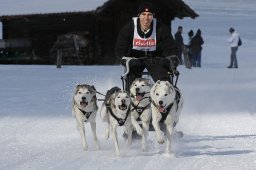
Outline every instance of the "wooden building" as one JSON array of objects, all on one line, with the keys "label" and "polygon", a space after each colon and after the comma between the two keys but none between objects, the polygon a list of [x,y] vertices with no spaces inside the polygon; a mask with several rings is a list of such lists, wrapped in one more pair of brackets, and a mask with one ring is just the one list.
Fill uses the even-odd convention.
[{"label": "wooden building", "polygon": [[[71,51],[76,52],[82,52],[73,56],[74,60],[63,61],[69,64],[78,64],[74,57],[80,57],[82,60],[82,64],[113,64],[118,63],[114,53],[114,48],[117,36],[119,31],[132,17],[137,16],[137,6],[144,0],[109,0],[93,11],[87,11],[55,13],[37,14],[0,16],[0,20],[2,23],[3,40],[0,40],[0,62],[5,63],[28,63],[53,64],[56,60],[56,49],[60,48],[64,48],[56,44],[61,36],[66,35],[77,35],[83,38],[87,41],[87,50],[82,50],[75,45],[70,47]],[[181,19],[184,17],[196,18],[198,16],[190,7],[180,0],[147,0],[155,4],[157,12],[156,17],[166,24],[171,25],[171,21],[176,17]]]}]

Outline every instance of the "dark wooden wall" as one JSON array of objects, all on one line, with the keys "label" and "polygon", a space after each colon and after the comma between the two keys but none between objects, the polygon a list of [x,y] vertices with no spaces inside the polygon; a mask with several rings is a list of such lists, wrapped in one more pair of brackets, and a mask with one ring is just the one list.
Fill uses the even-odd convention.
[{"label": "dark wooden wall", "polygon": [[65,13],[57,14],[27,15],[15,17],[15,16],[6,17],[6,18],[2,20],[3,30],[3,39],[29,39],[31,42],[31,48],[36,56],[40,56],[47,62],[51,62],[50,50],[59,35],[66,34],[72,32],[89,32],[93,36],[95,33],[95,21],[93,13],[83,12],[79,12],[77,13]]}]

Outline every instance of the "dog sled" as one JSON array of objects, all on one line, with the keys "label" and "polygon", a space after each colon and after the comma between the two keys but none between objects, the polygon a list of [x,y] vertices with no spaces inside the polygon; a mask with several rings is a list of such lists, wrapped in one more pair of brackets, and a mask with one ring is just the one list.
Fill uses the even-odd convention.
[{"label": "dog sled", "polygon": [[[127,90],[129,89],[129,85],[132,83],[131,80],[129,73],[130,73],[130,64],[132,60],[143,60],[147,59],[144,57],[140,58],[128,57],[123,57],[121,63],[124,67],[124,74],[121,75],[122,84],[123,86],[123,90]],[[170,77],[171,84],[177,87],[177,84],[179,76],[179,71],[175,68],[177,67],[179,63],[174,63],[173,60],[174,62],[173,58],[178,57],[174,56],[168,56],[170,57],[165,57],[170,61],[168,74]],[[142,76],[148,77],[147,78],[152,80],[148,71],[144,71],[143,73],[142,71]]]},{"label": "dog sled", "polygon": [[[144,60],[148,58],[139,58],[127,57],[123,57],[121,63],[124,67],[124,72],[121,76],[122,83],[123,87],[123,90],[129,91],[133,80],[132,79],[130,76],[130,71],[131,67],[130,64],[132,60]],[[169,67],[168,74],[170,77],[170,84],[175,88],[176,92],[176,97],[175,97],[177,101],[180,100],[181,94],[177,86],[178,80],[180,75],[178,70],[176,69],[179,63],[175,63],[172,61],[176,61],[172,58],[177,56],[169,56],[171,57],[167,57],[167,58],[169,62]],[[150,75],[150,73],[145,69],[142,73],[141,77],[148,79],[152,85],[155,83]],[[161,120],[160,127],[161,130],[166,131],[166,128],[164,123],[163,122],[164,118],[168,117],[167,116],[167,113],[163,113],[162,116],[163,116],[163,120]],[[180,131],[176,131],[176,134],[179,138],[183,136],[183,133]],[[155,130],[152,124],[150,122],[149,131],[153,131]],[[134,133],[133,134],[133,138],[140,138],[140,137],[136,132]],[[176,122],[174,122],[173,125],[174,128],[176,126]],[[126,136],[125,132],[123,136],[126,137]],[[168,109],[170,110],[171,105]],[[139,110],[141,109],[140,107]]]}]

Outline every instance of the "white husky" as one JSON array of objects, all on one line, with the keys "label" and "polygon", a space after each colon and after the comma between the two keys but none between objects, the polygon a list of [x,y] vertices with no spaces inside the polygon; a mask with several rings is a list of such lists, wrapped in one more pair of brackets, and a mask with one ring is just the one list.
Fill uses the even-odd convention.
[{"label": "white husky", "polygon": [[94,87],[95,86],[85,85],[87,84],[83,84],[81,85],[77,85],[75,91],[73,98],[72,107],[72,113],[75,118],[77,123],[77,127],[80,133],[82,140],[83,150],[87,151],[88,147],[86,140],[84,123],[90,122],[91,128],[93,133],[94,140],[96,144],[97,149],[101,149],[97,138],[96,131],[96,124],[95,120],[98,108],[97,104],[96,91]]},{"label": "white husky", "polygon": [[110,132],[113,137],[114,142],[117,156],[121,155],[120,154],[119,143],[118,144],[117,127],[120,126],[124,126],[126,131],[128,132],[128,145],[131,145],[132,141],[131,137],[132,133],[131,120],[130,113],[130,98],[127,92],[126,91],[122,91],[119,87],[114,87],[108,91],[106,95],[105,100],[102,105],[100,113],[101,117],[102,120],[107,123],[107,127],[105,133],[105,138],[108,139],[110,134]]},{"label": "white husky", "polygon": [[[150,90],[151,88],[149,80],[144,78],[138,78],[133,81],[133,82],[130,88],[131,104],[131,121],[138,134],[142,136],[142,150],[145,151],[146,149],[146,138],[148,134],[150,120],[151,118],[151,114],[150,95]],[[141,121],[142,125],[142,129],[139,122]]]},{"label": "white husky", "polygon": [[164,142],[164,135],[163,131],[161,131],[159,124],[160,122],[164,122],[166,126],[166,134],[167,140],[166,153],[170,153],[171,151],[171,143],[173,135],[175,125],[178,123],[180,113],[183,106],[183,99],[179,90],[172,85],[167,81],[157,81],[153,86],[151,89],[150,94],[151,98],[152,118],[152,123],[154,127],[156,134],[158,143],[163,144]]}]

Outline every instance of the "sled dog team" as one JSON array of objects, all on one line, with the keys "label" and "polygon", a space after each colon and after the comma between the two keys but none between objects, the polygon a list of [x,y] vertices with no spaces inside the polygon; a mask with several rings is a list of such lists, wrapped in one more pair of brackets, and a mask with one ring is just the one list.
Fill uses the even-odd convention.
[{"label": "sled dog team", "polygon": [[[142,78],[137,78],[132,84],[129,92],[122,90],[118,87],[114,87],[108,90],[100,110],[100,116],[103,122],[107,124],[105,131],[105,137],[107,140],[111,134],[114,141],[115,149],[117,155],[120,155],[120,151],[119,147],[117,129],[118,128],[123,126],[127,135],[127,144],[131,146],[132,140],[132,132],[135,131],[141,136],[141,147],[142,151],[146,151],[146,144],[150,123],[153,125],[158,143],[163,144],[166,139],[166,153],[171,153],[171,143],[176,124],[178,123],[180,113],[183,106],[183,99],[179,90],[167,81],[157,81],[152,87],[148,79]],[[84,123],[90,123],[94,141],[98,150],[100,147],[96,133],[96,116],[98,109],[96,94],[96,90],[93,86],[85,84],[77,85],[74,93],[72,105],[72,115],[76,118],[77,126],[81,136],[82,142],[83,150],[87,150],[88,148],[86,140],[85,129]],[[161,129],[160,124],[165,124],[166,130]]]}]

